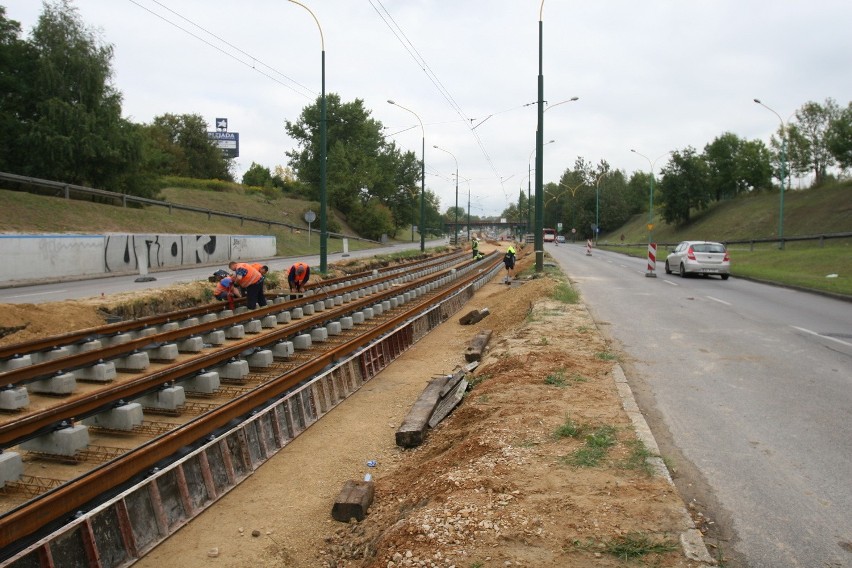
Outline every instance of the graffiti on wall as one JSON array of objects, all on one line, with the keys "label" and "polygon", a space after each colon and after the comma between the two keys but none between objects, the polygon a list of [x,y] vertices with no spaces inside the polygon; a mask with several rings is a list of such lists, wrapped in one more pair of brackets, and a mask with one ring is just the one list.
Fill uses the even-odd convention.
[{"label": "graffiti on wall", "polygon": [[205,264],[228,261],[228,236],[214,235],[107,235],[104,255],[105,272],[125,272],[137,270],[141,261],[147,261],[147,267],[158,268],[174,266],[185,266],[195,264]]}]

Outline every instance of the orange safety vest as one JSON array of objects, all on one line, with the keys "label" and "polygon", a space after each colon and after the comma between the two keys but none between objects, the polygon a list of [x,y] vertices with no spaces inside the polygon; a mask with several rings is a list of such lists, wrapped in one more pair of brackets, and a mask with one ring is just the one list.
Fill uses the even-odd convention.
[{"label": "orange safety vest", "polygon": [[235,280],[238,285],[245,288],[260,281],[264,277],[261,273],[251,265],[246,263],[238,263],[235,267]]},{"label": "orange safety vest", "polygon": [[304,284],[308,279],[308,270],[309,266],[307,264],[300,262],[296,262],[291,268],[291,272],[293,275],[293,281],[300,284]]}]

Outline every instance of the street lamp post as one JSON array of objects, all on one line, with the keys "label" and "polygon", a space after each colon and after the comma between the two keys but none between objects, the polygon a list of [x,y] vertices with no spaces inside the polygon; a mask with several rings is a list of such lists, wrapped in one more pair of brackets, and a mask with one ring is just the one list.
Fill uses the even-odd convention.
[{"label": "street lamp post", "polygon": [[777,112],[760,101],[756,97],[753,101],[774,113],[781,123],[781,138],[782,136],[780,159],[781,164],[780,179],[780,197],[779,220],[778,232],[779,242],[779,249],[784,250],[783,228],[784,222],[784,197],[785,187],[784,182],[786,175],[786,123]]},{"label": "street lamp post", "polygon": [[653,205],[654,183],[654,174],[656,161],[665,156],[671,154],[671,150],[659,156],[652,161],[646,156],[638,152],[634,149],[631,149],[632,152],[644,158],[648,161],[650,168],[650,189],[649,208],[648,235],[649,256],[648,269],[645,275],[647,277],[656,277],[655,266],[655,259],[651,259],[652,242],[652,233],[654,225],[653,222]]},{"label": "street lamp post", "polygon": [[455,217],[453,242],[455,243],[458,237],[458,177],[459,173],[457,160],[454,154],[436,145],[433,146],[433,147],[449,154],[453,157],[456,165],[456,170],[455,201],[455,206],[454,213]]},{"label": "street lamp post", "polygon": [[397,103],[392,100],[388,100],[387,102],[411,113],[417,118],[421,126],[422,138],[421,183],[420,206],[420,219],[419,223],[420,239],[420,248],[421,252],[425,252],[425,234],[424,230],[425,214],[425,203],[424,199],[425,193],[425,129],[422,121],[419,115],[412,110]]},{"label": "street lamp post", "polygon": [[311,10],[303,4],[295,0],[288,0],[291,2],[302,7],[309,12],[315,21],[320,32],[322,49],[321,56],[321,103],[320,126],[320,250],[320,272],[324,275],[327,271],[328,234],[327,227],[327,107],[325,89],[325,60],[324,37],[319,21]]},{"label": "street lamp post", "polygon": [[[531,192],[530,186],[532,179],[532,172],[531,163],[533,154],[537,151],[535,147],[530,154],[528,160],[528,223],[527,228],[529,232],[533,225],[532,213],[532,209]],[[556,142],[552,139],[547,142],[542,145],[550,144]]]},{"label": "street lamp post", "polygon": [[539,54],[538,92],[537,111],[536,152],[536,215],[534,231],[534,246],[536,258],[536,272],[543,272],[543,259],[544,249],[542,232],[543,228],[543,135],[544,93],[543,64],[543,10],[544,0],[542,0],[540,7],[539,20],[538,48]]}]

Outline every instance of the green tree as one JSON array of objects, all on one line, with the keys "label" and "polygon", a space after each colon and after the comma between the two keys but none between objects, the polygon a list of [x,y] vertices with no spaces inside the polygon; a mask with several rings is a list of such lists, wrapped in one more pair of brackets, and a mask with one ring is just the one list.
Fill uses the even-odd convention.
[{"label": "green tree", "polygon": [[738,157],[743,141],[733,133],[726,132],[705,146],[703,157],[707,164],[709,172],[709,182],[714,193],[716,201],[733,198],[742,190],[738,174]]},{"label": "green tree", "polygon": [[393,235],[395,229],[394,224],[393,216],[389,208],[383,204],[377,199],[371,199],[365,205],[357,204],[355,214],[350,217],[350,224],[358,233],[367,238],[375,240],[379,240],[384,235]]},{"label": "green tree", "polygon": [[[829,97],[823,105],[812,101],[804,104],[795,114],[795,122],[788,126],[788,163],[793,171],[799,174],[814,173],[814,186],[822,185],[828,169],[836,163],[834,157],[828,147],[828,132],[830,124],[839,116],[840,110],[836,102]],[[777,142],[773,137],[773,142],[777,147]]]},{"label": "green tree", "polygon": [[[16,142],[19,151],[14,169],[24,174],[121,191],[144,186],[136,178],[141,158],[142,141],[136,126],[121,117],[121,95],[111,84],[113,46],[100,44],[95,33],[85,26],[69,0],[46,1],[30,42],[34,59],[25,51],[19,70],[27,82],[25,106],[20,109],[20,135]],[[8,41],[10,29],[7,22],[5,36]]]},{"label": "green tree", "polygon": [[751,141],[742,141],[736,160],[736,176],[739,184],[738,189],[739,193],[772,189],[772,176],[771,153],[765,144],[760,139]]},{"label": "green tree", "polygon": [[701,156],[697,155],[694,148],[689,147],[684,150],[673,152],[669,162],[663,170],[663,177],[660,183],[663,204],[662,211],[663,219],[668,223],[686,224],[690,221],[692,210],[704,210],[712,199],[712,193],[710,189],[708,166]]},{"label": "green tree", "polygon": [[273,179],[269,168],[264,167],[252,161],[252,164],[244,174],[242,180],[242,184],[245,185],[257,187],[273,187]]},{"label": "green tree", "polygon": [[[7,19],[4,6],[0,6],[0,94],[0,127],[9,140],[18,140],[24,135],[24,118],[33,114],[29,102],[29,85],[32,80],[37,54],[28,43],[20,39],[21,30],[19,22]],[[0,149],[0,170],[22,173],[23,157],[17,144],[1,144]]]},{"label": "green tree", "polygon": [[847,169],[852,167],[852,102],[850,102],[845,109],[840,110],[830,123],[827,133],[827,145],[831,154],[841,168]]},{"label": "green tree", "polygon": [[231,172],[232,164],[207,137],[207,124],[199,114],[185,114],[179,115],[168,113],[155,117],[151,124],[143,126],[146,139],[146,165],[152,171],[160,175],[169,175],[201,179],[215,179],[235,181]]}]

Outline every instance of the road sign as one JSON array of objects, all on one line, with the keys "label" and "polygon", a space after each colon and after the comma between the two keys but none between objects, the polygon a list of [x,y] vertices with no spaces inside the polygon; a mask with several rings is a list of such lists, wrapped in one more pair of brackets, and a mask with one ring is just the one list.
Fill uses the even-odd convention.
[{"label": "road sign", "polygon": [[654,224],[650,223],[648,223],[647,226],[648,231],[652,231],[654,228]]}]

